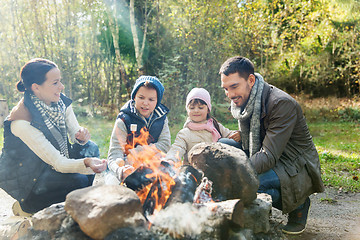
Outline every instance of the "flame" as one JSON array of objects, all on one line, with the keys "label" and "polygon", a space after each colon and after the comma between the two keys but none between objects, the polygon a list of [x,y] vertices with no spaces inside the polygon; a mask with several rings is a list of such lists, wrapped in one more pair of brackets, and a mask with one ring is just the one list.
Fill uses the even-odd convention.
[{"label": "flame", "polygon": [[[144,173],[151,172],[144,176],[149,179],[151,183],[141,187],[141,189],[136,191],[143,207],[144,215],[148,219],[149,227],[150,228],[156,216],[165,206],[171,194],[176,183],[175,179],[179,174],[182,163],[179,156],[179,153],[176,154],[177,162],[169,167],[163,165],[162,162],[166,154],[157,149],[155,145],[153,144],[148,145],[150,135],[146,128],[141,128],[139,136],[135,136],[135,132],[131,132],[133,141],[130,143],[122,144],[124,150],[127,156],[126,163],[134,167],[133,171],[142,167],[152,170]],[[194,199],[194,202],[200,204],[207,202],[213,202],[211,198],[211,183],[207,182],[203,182],[201,188],[199,188],[196,199]],[[119,162],[119,166],[125,165],[125,161]],[[195,176],[191,175],[196,182],[197,180]]]},{"label": "flame", "polygon": [[[151,184],[147,185],[137,192],[138,197],[139,197],[142,204],[144,205],[145,201],[149,200],[153,201],[154,206],[152,206],[155,211],[149,214],[154,214],[161,210],[165,205],[172,192],[172,188],[175,184],[174,176],[171,176],[168,172],[164,171],[164,167],[161,163],[163,158],[167,155],[157,149],[154,144],[148,145],[149,133],[145,128],[141,128],[139,137],[133,137],[133,142],[124,146],[125,151],[128,152],[127,159],[128,164],[132,165],[136,169],[142,166],[146,167],[152,170],[152,173],[147,174],[146,177],[150,179],[154,179]],[[180,161],[172,168],[176,171],[181,165]],[[136,150],[132,150],[138,145],[142,145],[138,148],[142,149],[140,151]],[[135,136],[133,132],[133,136]]]}]

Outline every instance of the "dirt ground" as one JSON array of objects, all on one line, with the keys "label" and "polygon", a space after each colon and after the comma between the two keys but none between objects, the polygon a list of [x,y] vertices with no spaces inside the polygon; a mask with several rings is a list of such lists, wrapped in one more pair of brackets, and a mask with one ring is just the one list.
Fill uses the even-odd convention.
[{"label": "dirt ground", "polygon": [[[312,204],[307,227],[303,234],[295,236],[286,235],[289,240],[299,239],[304,240],[360,240],[360,193],[346,193],[328,187],[325,192],[311,196]],[[0,190],[0,224],[9,217],[13,215],[11,209],[14,199],[12,198],[1,189]],[[272,218],[276,220],[279,224],[286,223],[286,217],[279,211],[273,208],[273,214]]]}]

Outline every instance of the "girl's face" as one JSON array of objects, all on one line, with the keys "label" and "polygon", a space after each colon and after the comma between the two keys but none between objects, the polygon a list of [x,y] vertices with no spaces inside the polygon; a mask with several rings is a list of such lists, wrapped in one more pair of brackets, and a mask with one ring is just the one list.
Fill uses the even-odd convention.
[{"label": "girl's face", "polygon": [[33,93],[41,100],[46,104],[50,106],[52,102],[58,102],[60,99],[60,94],[63,89],[64,89],[64,85],[61,82],[61,74],[59,69],[57,68],[53,68],[45,75],[46,79],[41,85],[39,85],[35,83],[33,83],[32,88]]},{"label": "girl's face", "polygon": [[206,104],[196,103],[190,103],[187,107],[187,113],[191,121],[196,122],[202,122],[207,120],[208,112],[208,108]]},{"label": "girl's face", "polygon": [[135,107],[138,112],[143,116],[147,119],[154,110],[157,104],[157,92],[155,89],[142,86],[141,86],[137,92],[134,99],[135,103]]}]

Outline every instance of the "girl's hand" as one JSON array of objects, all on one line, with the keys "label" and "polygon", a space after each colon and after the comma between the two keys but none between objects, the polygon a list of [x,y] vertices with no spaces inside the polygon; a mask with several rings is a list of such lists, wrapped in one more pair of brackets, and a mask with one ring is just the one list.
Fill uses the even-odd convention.
[{"label": "girl's hand", "polygon": [[79,141],[79,143],[83,144],[89,141],[91,137],[90,133],[86,128],[82,127],[81,127],[79,131],[75,134],[75,138]]},{"label": "girl's hand", "polygon": [[95,173],[100,173],[107,169],[107,161],[106,159],[102,159],[102,160],[98,158],[85,158],[84,161],[84,163],[86,167],[90,167]]},{"label": "girl's hand", "polygon": [[234,140],[238,142],[242,141],[241,140],[241,138],[240,131],[236,131],[235,133],[229,136],[229,138]]}]

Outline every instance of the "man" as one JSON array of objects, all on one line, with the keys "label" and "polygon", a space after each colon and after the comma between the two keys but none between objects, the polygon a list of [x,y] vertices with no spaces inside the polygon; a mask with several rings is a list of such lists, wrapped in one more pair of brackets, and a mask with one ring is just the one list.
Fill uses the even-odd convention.
[{"label": "man", "polygon": [[221,80],[221,85],[231,102],[231,111],[234,118],[238,120],[241,137],[242,148],[248,156],[254,168],[259,175],[260,184],[258,192],[271,194],[273,202],[273,206],[281,210],[285,213],[289,213],[287,225],[282,228],[283,232],[290,234],[300,234],[305,230],[310,204],[310,195],[315,192],[320,192],[324,191],[318,155],[300,106],[292,97],[283,91],[265,82],[260,74],[254,72],[254,65],[250,60],[244,57],[237,56],[227,59],[220,68]]}]

